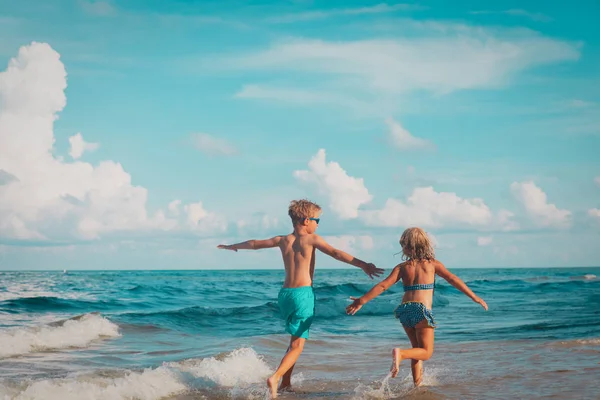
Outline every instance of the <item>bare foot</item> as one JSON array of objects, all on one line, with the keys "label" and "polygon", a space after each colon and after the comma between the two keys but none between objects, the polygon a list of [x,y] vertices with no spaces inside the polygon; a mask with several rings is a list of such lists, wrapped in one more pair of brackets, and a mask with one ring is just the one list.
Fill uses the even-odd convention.
[{"label": "bare foot", "polygon": [[276,376],[274,375],[267,379],[267,385],[269,389],[271,394],[271,398],[276,398],[277,396],[277,388],[278,380]]},{"label": "bare foot", "polygon": [[394,348],[392,352],[393,360],[392,365],[390,370],[391,374],[391,377],[394,378],[398,375],[400,362],[402,361],[402,358],[401,353],[399,348]]},{"label": "bare foot", "polygon": [[417,365],[416,366],[416,372],[414,376],[414,383],[415,387],[417,387],[421,385],[423,377],[423,361],[418,361]]}]

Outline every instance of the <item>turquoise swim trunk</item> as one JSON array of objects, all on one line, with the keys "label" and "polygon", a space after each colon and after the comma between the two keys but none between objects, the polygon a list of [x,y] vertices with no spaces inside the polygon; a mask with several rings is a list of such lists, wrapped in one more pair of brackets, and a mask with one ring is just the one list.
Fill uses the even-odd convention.
[{"label": "turquoise swim trunk", "polygon": [[298,337],[308,339],[309,335],[309,329],[313,321],[315,312],[315,298],[314,291],[312,286],[305,286],[296,288],[282,288],[279,293],[278,298],[278,302],[281,314],[285,322],[285,330],[292,335]]}]

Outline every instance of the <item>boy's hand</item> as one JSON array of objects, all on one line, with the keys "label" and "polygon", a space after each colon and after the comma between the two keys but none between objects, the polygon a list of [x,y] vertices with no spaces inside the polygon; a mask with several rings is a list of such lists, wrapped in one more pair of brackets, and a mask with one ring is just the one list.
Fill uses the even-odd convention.
[{"label": "boy's hand", "polygon": [[346,313],[349,315],[353,315],[359,310],[363,307],[362,306],[360,298],[350,297],[351,300],[353,300],[353,303],[346,307]]},{"label": "boy's hand", "polygon": [[475,302],[479,304],[487,311],[488,311],[488,307],[485,301],[482,299],[478,297],[475,300]]},{"label": "boy's hand", "polygon": [[384,270],[380,268],[377,268],[374,264],[370,263],[369,263],[364,266],[364,267],[360,268],[372,279],[374,278],[372,277],[378,277],[383,274]]},{"label": "boy's hand", "polygon": [[237,252],[237,249],[232,245],[226,245],[220,244],[222,245],[218,245],[217,248],[222,249],[231,250]]}]

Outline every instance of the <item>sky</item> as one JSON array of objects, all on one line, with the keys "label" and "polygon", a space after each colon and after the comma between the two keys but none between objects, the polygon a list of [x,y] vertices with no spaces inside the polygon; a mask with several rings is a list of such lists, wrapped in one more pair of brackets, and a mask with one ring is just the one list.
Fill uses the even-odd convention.
[{"label": "sky", "polygon": [[[400,261],[398,240],[403,230],[414,225],[426,229],[435,244],[437,257],[450,268],[487,267],[580,267],[600,265],[600,33],[596,26],[599,2],[468,1],[403,3],[358,1],[256,1],[58,0],[50,2],[0,0],[0,269],[225,269],[282,268],[277,249],[233,253],[216,249],[216,245],[291,233],[287,209],[291,199],[309,198],[324,208],[318,232],[334,246],[388,270]],[[333,268],[346,266],[319,253],[317,267]]]}]

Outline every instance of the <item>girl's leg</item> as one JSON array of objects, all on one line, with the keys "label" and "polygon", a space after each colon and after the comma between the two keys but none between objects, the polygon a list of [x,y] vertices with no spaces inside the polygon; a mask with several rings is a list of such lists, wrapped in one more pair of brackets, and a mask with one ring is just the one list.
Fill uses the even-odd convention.
[{"label": "girl's leg", "polygon": [[429,359],[433,353],[434,333],[434,329],[428,326],[427,321],[425,319],[415,326],[415,329],[419,347],[405,350],[398,348],[393,349],[392,356],[393,354],[393,363],[391,371],[393,377],[397,376],[400,363],[403,359],[409,359],[425,361]]},{"label": "girl's leg", "polygon": [[[417,360],[411,360],[411,369],[414,385],[419,386],[422,380],[423,368],[423,361]],[[413,348],[421,347],[418,340],[416,333],[416,328],[403,327],[410,341]]]}]

